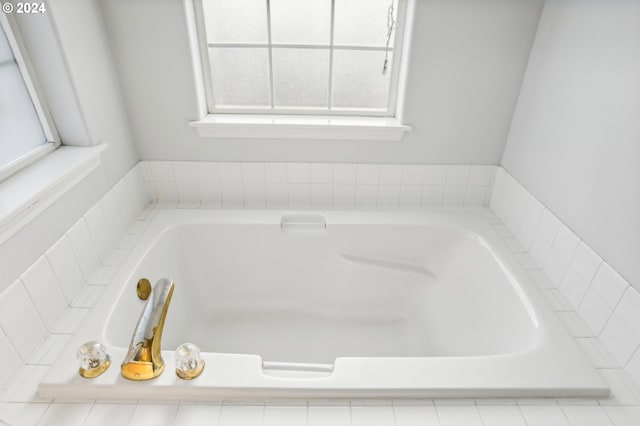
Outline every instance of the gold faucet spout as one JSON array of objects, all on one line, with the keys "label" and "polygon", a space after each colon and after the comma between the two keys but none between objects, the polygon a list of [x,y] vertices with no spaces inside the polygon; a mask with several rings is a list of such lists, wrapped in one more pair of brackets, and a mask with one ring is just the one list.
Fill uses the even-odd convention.
[{"label": "gold faucet spout", "polygon": [[175,285],[170,279],[164,278],[156,283],[139,319],[130,344],[128,352],[121,366],[121,375],[127,379],[139,381],[152,379],[160,375],[164,370],[165,365],[161,355],[161,339],[166,316]]}]

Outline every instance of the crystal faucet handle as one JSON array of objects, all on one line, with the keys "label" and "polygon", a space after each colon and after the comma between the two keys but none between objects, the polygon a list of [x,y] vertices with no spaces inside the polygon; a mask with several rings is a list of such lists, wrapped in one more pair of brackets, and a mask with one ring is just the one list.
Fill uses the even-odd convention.
[{"label": "crystal faucet handle", "polygon": [[106,371],[110,365],[110,358],[106,351],[105,346],[96,341],[89,341],[79,347],[76,354],[76,359],[79,369],[79,373],[82,377],[89,378],[97,377]]},{"label": "crystal faucet handle", "polygon": [[185,380],[190,380],[196,378],[202,373],[205,363],[200,354],[200,348],[192,343],[184,343],[177,348],[175,353],[176,365],[176,374],[181,378]]}]

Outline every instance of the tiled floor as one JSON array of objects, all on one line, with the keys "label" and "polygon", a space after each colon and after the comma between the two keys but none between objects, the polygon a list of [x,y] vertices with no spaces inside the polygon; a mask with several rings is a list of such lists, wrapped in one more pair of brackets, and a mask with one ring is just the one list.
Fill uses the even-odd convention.
[{"label": "tiled floor", "polygon": [[[0,425],[139,425],[286,426],[290,425],[313,426],[575,426],[640,426],[640,392],[571,307],[562,294],[551,286],[534,266],[494,215],[488,211],[487,219],[492,222],[515,253],[520,253],[521,263],[526,267],[551,307],[562,319],[578,344],[600,372],[612,389],[612,397],[605,399],[493,399],[464,400],[324,401],[268,403],[245,403],[230,401],[213,403],[182,402],[173,404],[132,402],[127,404],[105,401],[84,402],[43,400],[36,395],[38,383],[77,328],[94,302],[116,272],[122,256],[109,257],[111,265],[100,268],[58,322],[54,330],[32,355],[29,361],[0,394]],[[126,237],[117,246],[126,252],[137,239]],[[140,220],[133,228],[137,233],[146,228],[145,220]],[[154,212],[147,212],[142,219],[152,218]]]}]

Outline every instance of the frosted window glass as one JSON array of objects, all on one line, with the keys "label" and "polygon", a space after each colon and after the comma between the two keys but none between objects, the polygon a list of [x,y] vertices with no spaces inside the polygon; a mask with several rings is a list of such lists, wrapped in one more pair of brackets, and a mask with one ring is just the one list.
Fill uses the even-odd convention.
[{"label": "frosted window glass", "polygon": [[[333,107],[340,108],[386,108],[387,104],[391,72],[390,65],[385,76],[382,71],[385,55],[384,51],[365,51],[335,50],[333,62],[334,70],[332,89]],[[389,65],[392,61],[392,55],[389,54]]]},{"label": "frosted window glass", "polygon": [[215,104],[220,107],[229,106],[242,106],[251,107],[270,106],[269,93],[269,79],[268,48],[209,48],[210,56]]},{"label": "frosted window glass", "polygon": [[46,142],[40,122],[17,64],[12,63],[0,66],[0,167],[35,149]]},{"label": "frosted window glass", "polygon": [[267,32],[266,0],[203,0],[203,9],[208,43],[267,43],[268,39]]},{"label": "frosted window glass", "polygon": [[0,62],[10,61],[14,60],[12,51],[9,44],[5,34],[0,27]]},{"label": "frosted window glass", "polygon": [[[388,9],[393,0],[335,0],[335,7],[334,38],[334,43],[338,45],[375,46],[386,46],[387,28],[387,19]],[[393,35],[392,37],[390,46],[393,46]],[[396,0],[394,10],[397,9],[397,0]]]},{"label": "frosted window glass", "polygon": [[330,43],[331,0],[270,0],[272,43],[319,44],[326,45]]},{"label": "frosted window glass", "polygon": [[273,65],[274,101],[275,107],[315,107],[328,108],[329,63],[329,51],[316,49],[300,49],[274,48],[272,53]]}]

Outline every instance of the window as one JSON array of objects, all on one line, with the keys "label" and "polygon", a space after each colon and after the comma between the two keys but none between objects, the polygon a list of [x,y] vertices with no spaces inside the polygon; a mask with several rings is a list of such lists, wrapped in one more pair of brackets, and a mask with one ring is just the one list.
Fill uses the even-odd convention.
[{"label": "window", "polygon": [[[335,117],[379,117],[396,118],[401,64],[408,0],[194,0],[195,17],[207,113],[211,114],[209,122],[224,123],[225,115],[237,126],[244,122],[238,115],[244,114],[286,117],[287,123],[296,125],[295,116],[311,117],[333,118],[329,123],[340,123]],[[375,123],[369,119],[367,123],[390,125],[390,121]],[[288,137],[279,131],[278,137]]]},{"label": "window", "polygon": [[42,125],[47,122],[45,112],[37,100],[35,87],[28,71],[28,63],[18,48],[19,42],[11,28],[10,21],[3,13],[0,22],[0,79],[0,182],[20,169],[54,149],[56,145],[55,140],[49,125]]}]

